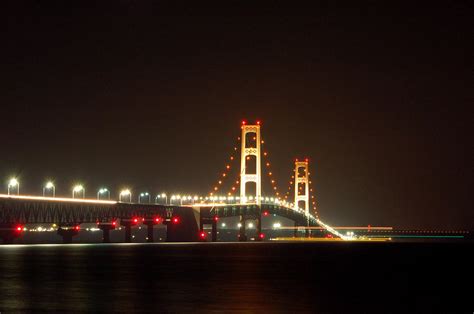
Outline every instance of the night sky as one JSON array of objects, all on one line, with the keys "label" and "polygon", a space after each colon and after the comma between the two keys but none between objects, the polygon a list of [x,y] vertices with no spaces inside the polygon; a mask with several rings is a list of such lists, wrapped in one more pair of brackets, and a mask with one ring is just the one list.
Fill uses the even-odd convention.
[{"label": "night sky", "polygon": [[[223,1],[211,4],[198,1],[176,4],[154,1],[102,1],[100,5],[93,2],[47,1],[13,1],[2,5],[0,128],[2,142],[0,160],[1,191],[5,194],[8,177],[19,176],[22,194],[41,194],[41,187],[48,177],[55,180],[58,195],[68,196],[74,182],[84,183],[89,197],[94,197],[98,187],[109,186],[115,197],[121,187],[129,187],[136,191],[200,194],[208,193],[222,171],[240,133],[240,121],[263,121],[262,133],[279,186],[286,191],[295,158],[310,157],[313,182],[321,219],[335,225],[386,225],[406,228],[417,227],[462,229],[474,227],[472,129],[473,117],[467,108],[473,105],[472,2],[445,1],[443,7],[427,2],[417,8],[407,1],[404,7],[389,6],[385,1],[353,3],[354,7],[340,6],[331,1],[304,7],[302,3],[269,1],[258,7],[239,1]],[[265,176],[264,192],[270,187]]]}]

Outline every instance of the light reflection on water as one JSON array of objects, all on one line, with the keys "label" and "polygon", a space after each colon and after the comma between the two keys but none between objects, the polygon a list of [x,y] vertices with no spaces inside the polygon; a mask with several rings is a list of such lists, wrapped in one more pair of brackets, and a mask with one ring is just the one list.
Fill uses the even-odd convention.
[{"label": "light reflection on water", "polygon": [[[394,294],[409,302],[409,297],[417,294],[405,284],[414,277],[426,284],[423,300],[435,307],[447,294],[430,286],[429,280],[434,280],[430,269],[419,266],[428,262],[437,261],[447,268],[450,261],[442,256],[457,254],[456,248],[446,247],[437,254],[431,247],[424,245],[363,244],[265,243],[167,244],[118,244],[20,245],[0,246],[0,312],[5,313],[20,311],[117,312],[153,311],[162,312],[280,312],[335,312],[367,309],[364,305],[386,304],[392,300]],[[444,277],[438,273],[436,283],[452,284],[452,277]],[[457,262],[458,271],[462,272],[462,263]]]}]

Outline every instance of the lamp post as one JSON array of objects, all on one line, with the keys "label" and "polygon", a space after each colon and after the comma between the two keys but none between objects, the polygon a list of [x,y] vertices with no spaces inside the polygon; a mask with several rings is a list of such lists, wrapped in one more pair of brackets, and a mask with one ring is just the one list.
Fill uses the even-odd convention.
[{"label": "lamp post", "polygon": [[19,188],[20,184],[18,180],[15,178],[11,178],[9,182],[8,183],[8,195],[11,195],[11,190],[14,188],[16,188],[16,195],[19,195]]},{"label": "lamp post", "polygon": [[147,197],[148,199],[148,203],[152,202],[151,201],[151,197],[149,193],[147,192],[143,193],[140,193],[138,198],[138,202],[139,204],[141,203],[141,199],[144,197]]},{"label": "lamp post", "polygon": [[129,198],[128,200],[130,204],[132,200],[132,194],[130,190],[128,189],[124,189],[126,190],[122,190],[119,195],[119,201],[122,202],[123,202],[123,197],[124,197],[128,196]]},{"label": "lamp post", "polygon": [[75,198],[76,194],[83,192],[82,193],[82,198],[85,198],[85,190],[83,186],[81,185],[77,185],[73,187],[72,194],[72,198]]},{"label": "lamp post", "polygon": [[164,203],[166,206],[167,202],[167,194],[163,193],[162,194],[158,194],[155,199],[155,203],[159,203],[158,202],[157,200],[160,199],[165,199],[165,203]]},{"label": "lamp post", "polygon": [[55,186],[53,182],[49,181],[50,182],[47,182],[45,186],[43,188],[43,197],[47,196],[46,195],[46,192],[47,190],[52,192],[52,196],[55,197]]},{"label": "lamp post", "polygon": [[97,193],[97,199],[99,200],[101,199],[101,195],[105,194],[107,195],[107,199],[110,200],[110,191],[106,188],[101,188]]}]

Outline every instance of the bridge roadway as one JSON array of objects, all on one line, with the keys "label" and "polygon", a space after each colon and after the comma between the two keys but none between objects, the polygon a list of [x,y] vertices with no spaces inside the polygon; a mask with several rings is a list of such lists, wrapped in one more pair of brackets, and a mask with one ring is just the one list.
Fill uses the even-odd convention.
[{"label": "bridge roadway", "polygon": [[199,204],[191,206],[180,206],[148,204],[124,203],[113,201],[27,196],[15,196],[0,194],[0,237],[5,242],[10,242],[21,233],[20,229],[26,224],[49,223],[59,225],[58,233],[66,243],[71,242],[73,236],[78,233],[79,225],[83,223],[96,223],[104,234],[103,239],[105,243],[110,241],[109,232],[114,229],[118,221],[125,229],[125,242],[131,242],[131,228],[140,222],[148,226],[148,241],[153,243],[153,226],[159,224],[167,225],[167,241],[205,241],[205,235],[202,231],[205,224],[212,224],[212,242],[217,240],[217,221],[219,217],[240,217],[241,227],[239,234],[239,241],[246,241],[245,221],[250,219],[257,220],[257,240],[263,240],[263,234],[261,230],[261,222],[262,216],[275,214],[293,220],[296,226],[321,226],[334,234],[333,230],[329,229],[320,221],[311,216],[307,217],[300,211],[274,204],[263,204],[259,206],[255,204]]}]

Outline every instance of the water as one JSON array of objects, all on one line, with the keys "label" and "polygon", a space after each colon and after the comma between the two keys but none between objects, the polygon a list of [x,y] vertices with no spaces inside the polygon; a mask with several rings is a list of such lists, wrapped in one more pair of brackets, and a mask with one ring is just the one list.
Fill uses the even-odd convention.
[{"label": "water", "polygon": [[283,312],[342,313],[365,312],[451,312],[464,306],[469,314],[474,309],[472,301],[466,298],[467,291],[460,283],[464,281],[472,286],[472,264],[467,257],[472,249],[470,244],[460,243],[222,243],[162,244],[84,244],[62,245],[17,245],[0,247],[0,313],[40,311],[93,312],[249,312],[260,313]]}]

